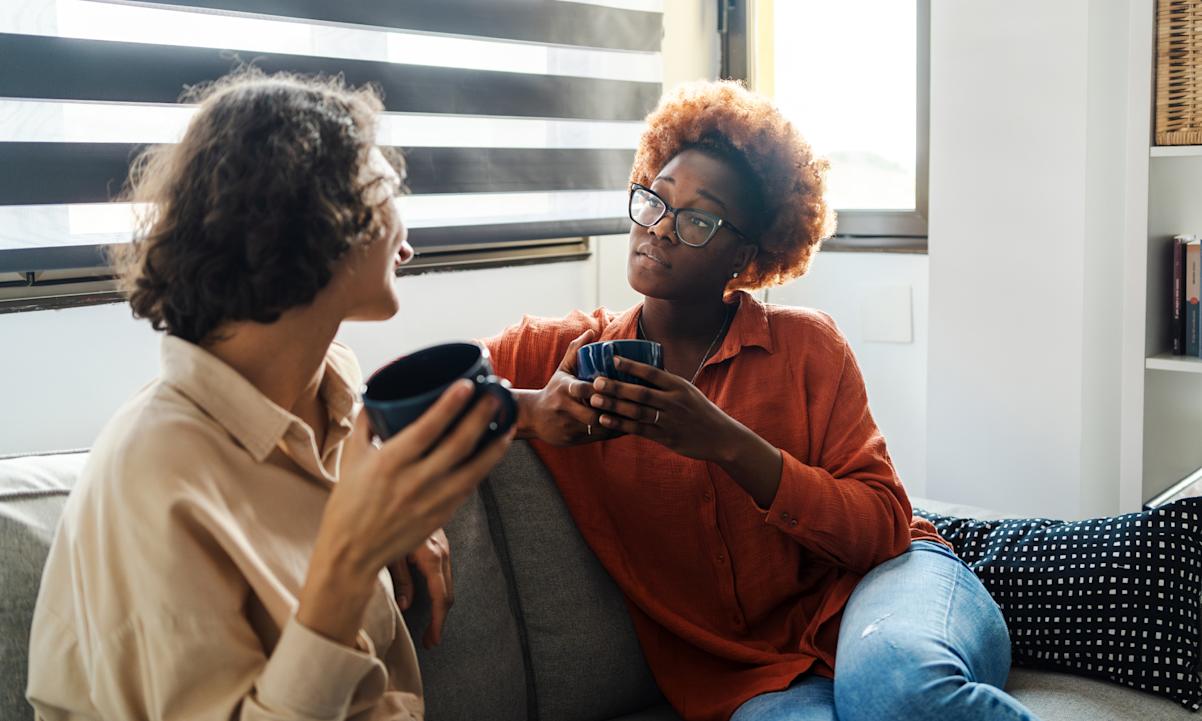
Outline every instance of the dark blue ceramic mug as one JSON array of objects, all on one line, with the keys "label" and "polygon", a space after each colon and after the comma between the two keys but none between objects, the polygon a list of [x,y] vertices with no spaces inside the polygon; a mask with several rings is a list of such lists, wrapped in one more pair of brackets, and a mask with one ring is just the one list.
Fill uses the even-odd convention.
[{"label": "dark blue ceramic mug", "polygon": [[662,347],[658,342],[635,339],[625,339],[594,342],[581,347],[578,352],[577,379],[592,382],[596,377],[604,377],[626,383],[649,386],[646,382],[632,375],[616,371],[613,357],[618,356],[662,369],[663,365]]},{"label": "dark blue ceramic mug", "polygon": [[494,375],[487,349],[475,343],[457,342],[432,346],[394,360],[374,373],[363,388],[364,411],[368,416],[372,430],[383,440],[390,438],[423,415],[453,383],[461,379],[471,380],[475,387],[473,399],[455,421],[454,426],[485,393],[495,396],[500,403],[491,423],[481,439],[481,446],[507,432],[517,420],[517,406],[507,381]]}]

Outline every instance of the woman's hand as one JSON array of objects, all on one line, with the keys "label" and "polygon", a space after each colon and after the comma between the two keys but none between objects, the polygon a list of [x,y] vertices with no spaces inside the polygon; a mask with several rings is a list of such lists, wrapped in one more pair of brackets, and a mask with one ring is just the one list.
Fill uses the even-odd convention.
[{"label": "woman's hand", "polygon": [[425,649],[441,644],[443,629],[447,615],[454,602],[454,591],[451,567],[451,554],[449,542],[443,530],[439,529],[404,561],[395,563],[390,568],[394,580],[398,604],[402,611],[409,609],[415,596],[415,590],[409,565],[413,565],[425,578],[431,602],[432,615],[431,622],[424,634],[422,642]]},{"label": "woman's hand", "polygon": [[496,399],[486,395],[464,416],[445,438],[444,434],[472,397],[472,383],[462,380],[453,385],[422,417],[377,448],[372,445],[366,415],[361,412],[343,450],[341,475],[327,503],[300,597],[297,618],[303,625],[334,640],[353,645],[378,574],[383,568],[412,554],[445,523],[491,469],[501,460],[512,439],[512,432],[472,454],[498,406]]},{"label": "woman's hand", "polygon": [[686,457],[716,463],[749,493],[762,509],[770,507],[779,486],[783,462],[779,450],[717,406],[691,383],[669,372],[622,357],[614,357],[616,369],[650,383],[653,388],[602,378],[594,380],[590,406],[602,412],[600,422],[608,431],[642,436]]},{"label": "woman's hand", "polygon": [[735,441],[745,428],[712,402],[691,383],[669,372],[622,357],[614,357],[615,368],[652,384],[653,388],[621,382],[606,378],[597,378],[590,388],[589,405],[602,413],[599,420],[602,426],[612,431],[638,435],[656,442],[681,455],[699,460],[721,462],[725,460]]},{"label": "woman's hand", "polygon": [[517,395],[519,406],[519,436],[538,439],[556,446],[570,446],[610,439],[620,434],[605,429],[599,422],[600,413],[588,406],[587,401],[593,390],[592,385],[575,377],[578,349],[593,340],[594,332],[590,329],[572,341],[553,376],[544,388],[538,391],[519,391]]}]

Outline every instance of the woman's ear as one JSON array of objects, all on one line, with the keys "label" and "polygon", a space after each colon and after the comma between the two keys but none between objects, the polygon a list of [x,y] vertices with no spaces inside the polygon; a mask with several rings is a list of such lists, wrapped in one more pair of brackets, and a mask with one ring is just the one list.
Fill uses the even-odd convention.
[{"label": "woman's ear", "polygon": [[740,274],[753,262],[758,255],[759,249],[758,245],[751,243],[745,243],[736,250],[733,272]]}]

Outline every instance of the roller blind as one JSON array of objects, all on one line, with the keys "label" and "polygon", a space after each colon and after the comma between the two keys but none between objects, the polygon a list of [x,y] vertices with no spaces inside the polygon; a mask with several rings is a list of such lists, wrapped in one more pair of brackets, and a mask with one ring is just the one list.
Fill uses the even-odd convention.
[{"label": "roller blind", "polygon": [[383,90],[385,107],[377,139],[406,153],[412,194],[404,213],[419,253],[498,248],[545,239],[625,232],[625,185],[643,119],[661,93],[662,6],[658,0],[186,0],[166,2],[116,2],[100,0],[6,0],[0,4],[0,274],[102,267],[104,246],[128,242],[133,226],[133,208],[112,200],[121,189],[132,157],[146,144],[178,141],[195,108],[176,102],[185,87],[218,77],[247,62],[264,70],[343,75],[350,84],[374,83]]}]

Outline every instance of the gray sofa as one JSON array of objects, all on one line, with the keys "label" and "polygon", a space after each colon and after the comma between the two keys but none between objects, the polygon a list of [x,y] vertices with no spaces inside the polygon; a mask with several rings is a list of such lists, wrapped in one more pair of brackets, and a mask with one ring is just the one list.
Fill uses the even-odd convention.
[{"label": "gray sofa", "polygon": [[[550,478],[528,446],[520,442],[447,529],[453,548],[457,601],[449,619],[442,647],[420,652],[430,721],[601,721],[668,721],[678,718],[663,700],[644,662],[621,596],[577,534]],[[0,460],[0,720],[33,717],[24,699],[28,629],[42,566],[63,503],[86,457],[81,452]],[[1115,685],[1071,676],[1015,669],[1008,689],[1046,721],[1139,719],[1149,721],[1196,718],[1175,703]],[[428,621],[429,609],[419,604],[406,615],[416,639]],[[920,500],[916,503],[943,514],[964,510]]]}]

